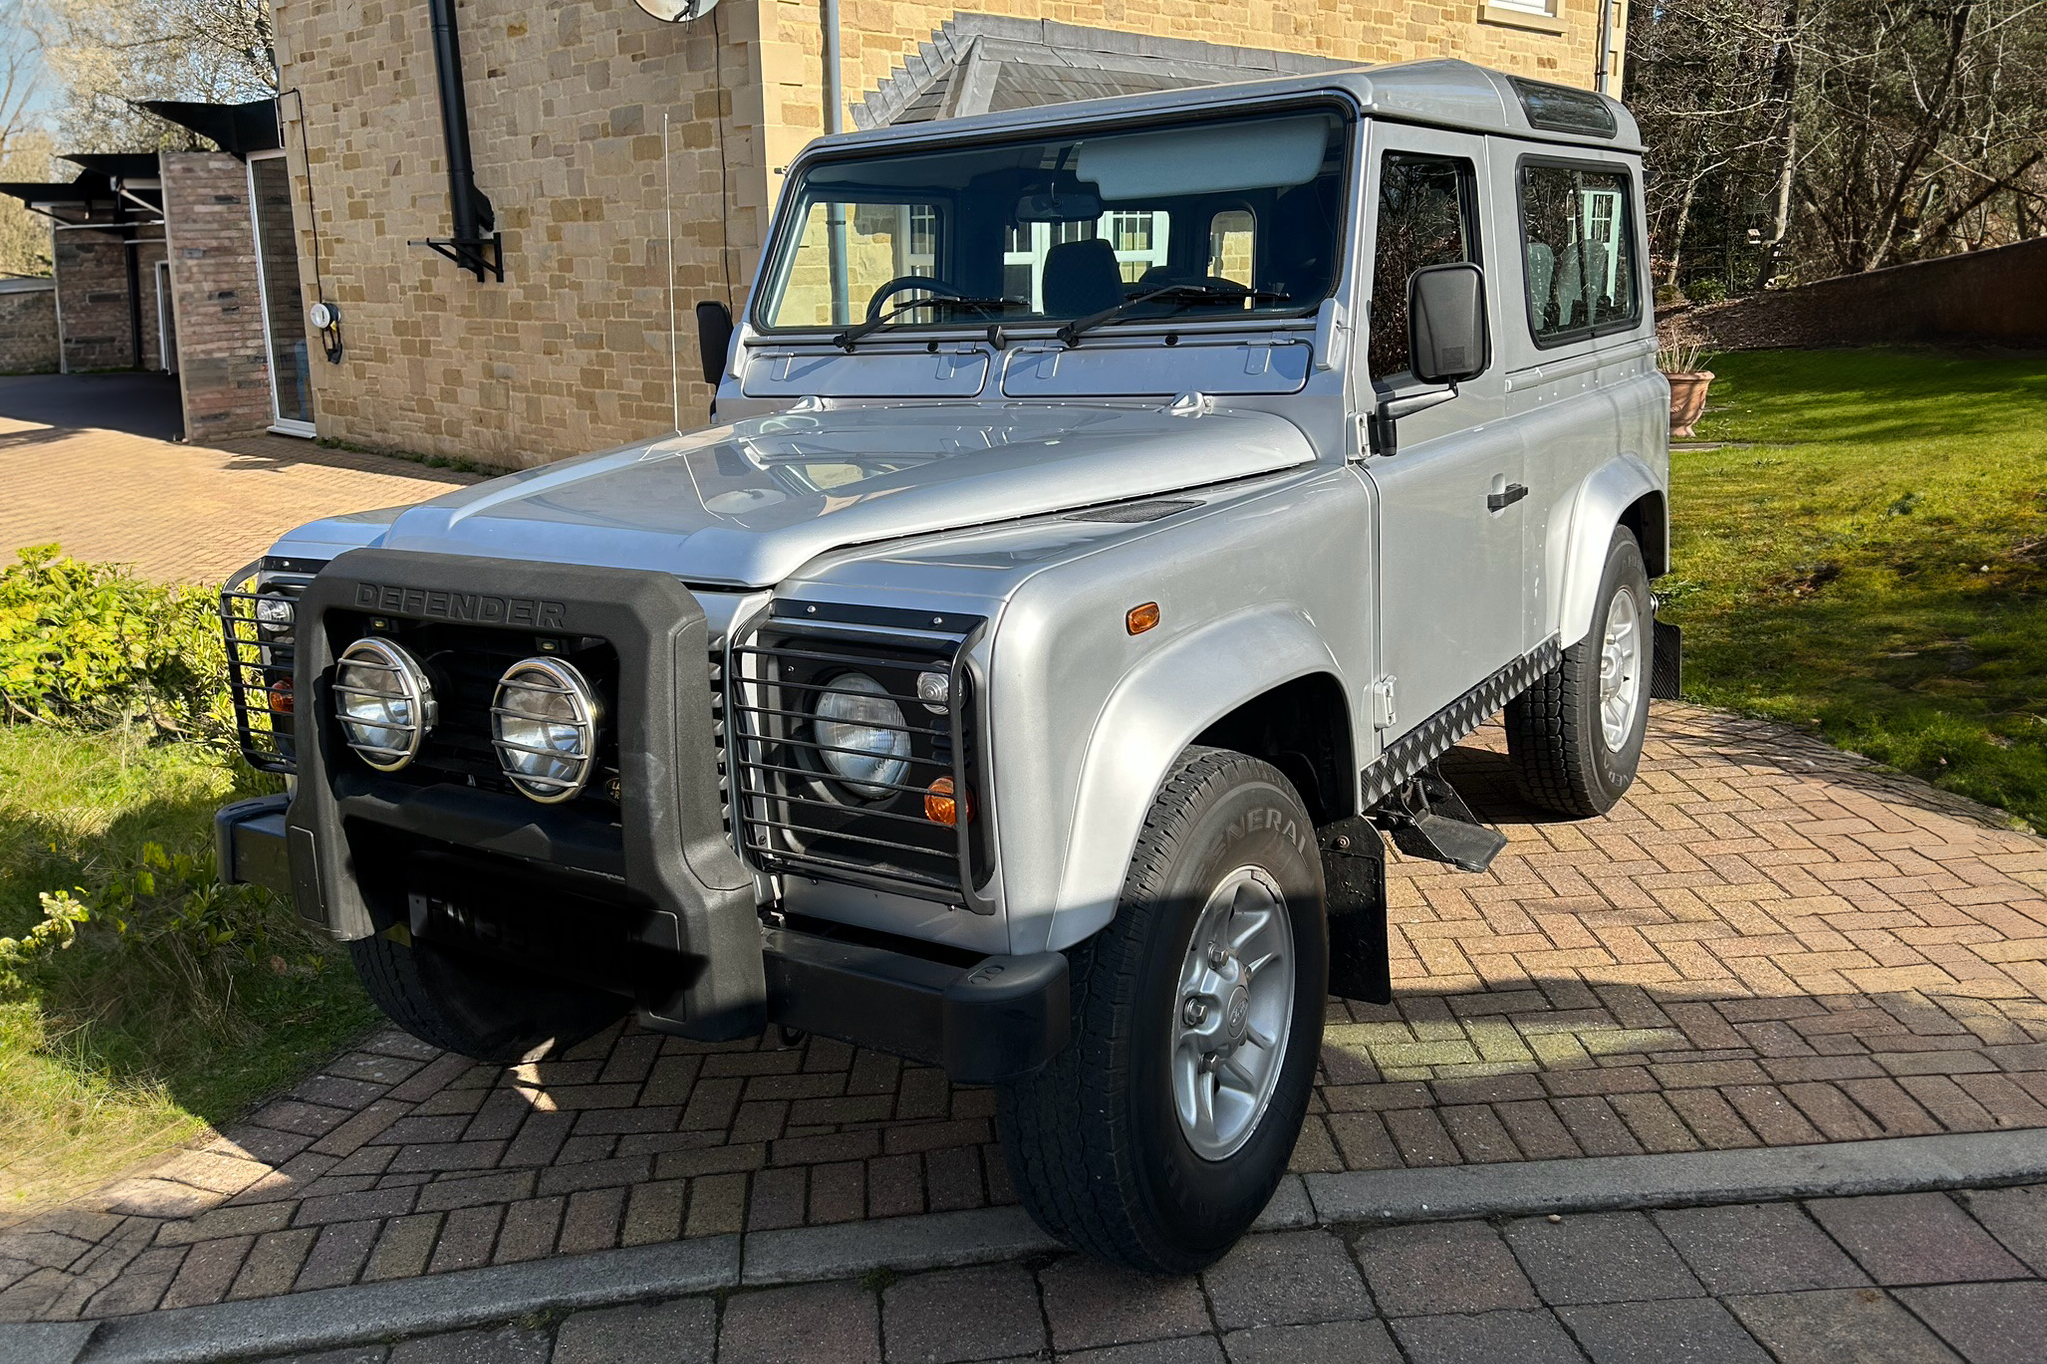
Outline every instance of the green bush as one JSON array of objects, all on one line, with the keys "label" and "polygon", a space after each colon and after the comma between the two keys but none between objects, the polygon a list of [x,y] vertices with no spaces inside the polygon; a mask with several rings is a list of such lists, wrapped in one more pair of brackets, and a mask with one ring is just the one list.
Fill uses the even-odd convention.
[{"label": "green bush", "polygon": [[203,588],[150,584],[120,565],[86,563],[61,556],[56,545],[20,550],[18,562],[0,571],[0,719],[105,729],[141,722],[160,734],[219,745],[230,741],[233,723],[225,691],[225,659],[214,595]]},{"label": "green bush", "polygon": [[1685,287],[1685,294],[1693,303],[1708,304],[1725,301],[1729,295],[1725,281],[1715,277],[1702,277],[1692,281]]}]

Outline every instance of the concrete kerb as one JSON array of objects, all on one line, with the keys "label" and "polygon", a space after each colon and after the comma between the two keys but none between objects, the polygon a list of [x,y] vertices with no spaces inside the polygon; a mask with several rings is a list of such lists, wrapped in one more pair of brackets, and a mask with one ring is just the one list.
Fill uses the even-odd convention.
[{"label": "concrete kerb", "polygon": [[[684,1241],[216,1306],[173,1310],[89,1324],[0,1328],[0,1364],[187,1364],[321,1350],[500,1322],[548,1310],[576,1309],[734,1288],[849,1278],[879,1269],[909,1271],[993,1262],[1057,1249],[1018,1208],[994,1208]],[[1256,1229],[1639,1209],[2047,1183],[2047,1129],[1736,1151],[1570,1159],[1508,1164],[1288,1176]]]}]

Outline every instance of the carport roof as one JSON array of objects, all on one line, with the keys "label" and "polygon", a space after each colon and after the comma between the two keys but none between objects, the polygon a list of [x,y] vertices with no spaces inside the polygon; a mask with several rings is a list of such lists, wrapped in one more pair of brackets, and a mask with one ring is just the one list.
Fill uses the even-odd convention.
[{"label": "carport roof", "polygon": [[1357,65],[1313,56],[1142,35],[1061,23],[976,14],[956,14],[853,111],[854,123],[863,128],[920,123],[943,118],[1035,107],[1059,102],[1346,69]]},{"label": "carport roof", "polygon": [[245,159],[251,153],[278,149],[282,147],[276,99],[266,98],[242,103],[226,104],[162,100],[135,101],[136,106],[209,139],[226,152]]}]

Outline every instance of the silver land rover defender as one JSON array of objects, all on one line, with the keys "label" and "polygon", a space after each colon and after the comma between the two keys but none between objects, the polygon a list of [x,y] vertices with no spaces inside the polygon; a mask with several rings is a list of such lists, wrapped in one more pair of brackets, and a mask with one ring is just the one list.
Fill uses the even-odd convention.
[{"label": "silver land rover defender", "polygon": [[1150,1271],[1187,1272],[1217,1259],[1261,1211],[1283,1173],[1311,1097],[1327,995],[1389,1000],[1382,830],[1408,852],[1482,870],[1501,844],[1439,776],[1435,760],[1499,709],[1526,798],[1567,818],[1605,812],[1633,780],[1651,696],[1675,685],[1676,632],[1656,623],[1649,582],[1667,569],[1667,389],[1654,364],[1637,125],[1613,100],[1445,61],[1034,109],[822,139],[794,162],[744,316],[699,307],[714,424],[492,481],[410,508],[319,521],[288,534],[222,598],[247,757],[290,778],[290,793],[221,812],[223,876],[274,884],[350,947],[368,992],[404,1028],[439,1047],[503,1062],[576,1041],[631,1012],[646,1029],[710,1040],[809,1030],[940,1066],[957,1082],[993,1084],[1014,1186],[1044,1228],[1079,1248]]}]

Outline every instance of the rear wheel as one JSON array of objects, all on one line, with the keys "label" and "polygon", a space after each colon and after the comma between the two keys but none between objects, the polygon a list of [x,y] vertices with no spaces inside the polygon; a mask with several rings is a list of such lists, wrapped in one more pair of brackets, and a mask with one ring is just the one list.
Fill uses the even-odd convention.
[{"label": "rear wheel", "polygon": [[1288,779],[1265,762],[1223,750],[1189,749],[1170,776],[1148,816],[1112,924],[1071,952],[1073,1042],[1045,1068],[999,1091],[998,1118],[1014,1184],[1028,1210],[1049,1233],[1093,1254],[1150,1272],[1184,1275],[1214,1262],[1249,1228],[1283,1176],[1305,1114],[1321,1039],[1327,963],[1323,878],[1310,817]]},{"label": "rear wheel", "polygon": [[1506,727],[1509,750],[1521,795],[1530,802],[1568,816],[1583,817],[1606,813],[1635,780],[1645,736],[1650,697],[1653,621],[1648,579],[1640,550],[1631,531],[1617,527],[1609,546],[1591,628],[1583,639],[1565,650],[1560,661],[1506,708]]},{"label": "rear wheel", "polygon": [[401,1028],[431,1045],[485,1062],[512,1063],[557,1054],[622,1017],[629,1003],[624,998],[438,948],[417,940],[402,943],[382,933],[349,943],[357,971],[371,999]]}]

